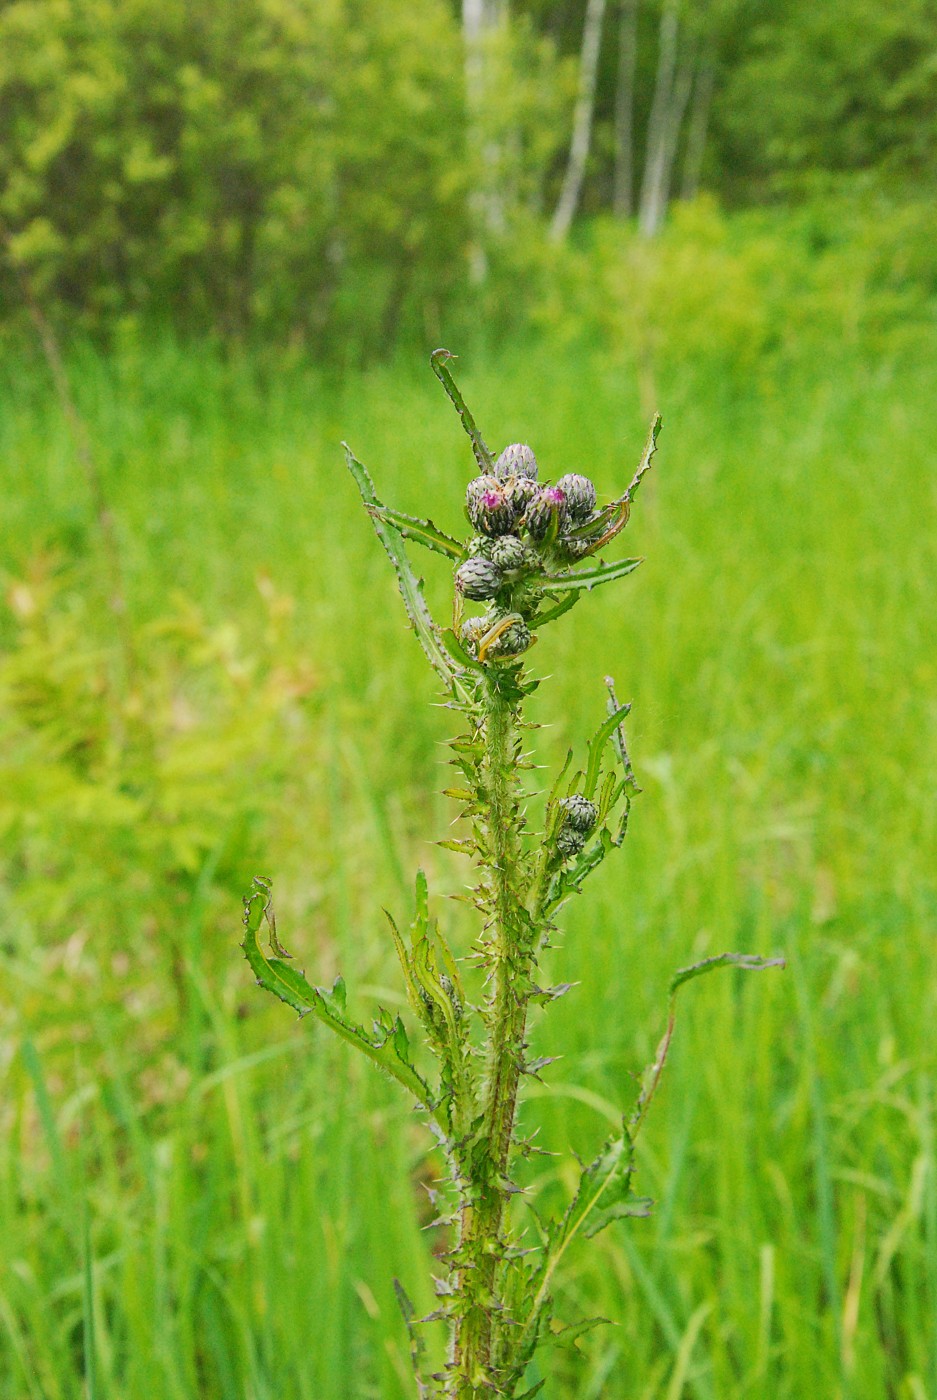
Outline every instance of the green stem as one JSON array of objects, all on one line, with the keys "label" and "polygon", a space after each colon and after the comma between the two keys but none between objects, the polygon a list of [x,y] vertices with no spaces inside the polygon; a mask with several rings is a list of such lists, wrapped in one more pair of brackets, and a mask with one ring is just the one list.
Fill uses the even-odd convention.
[{"label": "green stem", "polygon": [[498,1363],[496,1330],[501,1311],[499,1267],[504,1255],[503,1222],[509,1186],[507,1181],[526,1025],[528,977],[532,947],[522,894],[519,820],[520,804],[515,771],[514,738],[516,711],[493,683],[488,688],[485,723],[484,802],[488,813],[485,864],[489,872],[491,909],[490,990],[486,1014],[485,1082],[482,1117],[483,1152],[474,1154],[466,1171],[468,1191],[461,1222],[460,1254],[464,1265],[460,1277],[461,1309],[454,1352],[456,1400],[488,1400]]}]

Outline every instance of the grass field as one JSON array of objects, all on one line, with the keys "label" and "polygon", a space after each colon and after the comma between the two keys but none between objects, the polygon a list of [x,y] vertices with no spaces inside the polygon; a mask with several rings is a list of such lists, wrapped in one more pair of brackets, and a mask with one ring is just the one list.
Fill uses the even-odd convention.
[{"label": "grass field", "polygon": [[[239,893],[259,870],[274,877],[282,938],[318,981],[343,969],[356,1010],[401,1001],[380,906],[406,914],[413,868],[423,863],[445,925],[465,948],[472,930],[442,894],[465,884],[459,859],[432,846],[449,825],[440,742],[450,730],[337,447],[347,437],[389,499],[457,531],[471,454],[423,359],[333,382],[297,364],[152,343],[105,356],[75,351],[69,366],[119,537],[131,646],[120,651],[89,494],[40,361],[6,354],[0,372],[1,551],[6,592],[0,684],[0,957],[0,1396],[5,1400],[344,1400],[411,1396],[406,1341],[390,1282],[395,1275],[429,1312],[429,1185],[440,1168],[395,1088],[255,990],[238,951]],[[557,1314],[610,1318],[572,1350],[543,1353],[547,1400],[937,1399],[937,880],[934,779],[937,762],[937,361],[932,351],[866,357],[831,338],[826,352],[728,376],[716,360],[660,373],[661,449],[624,541],[647,561],[634,577],[589,597],[538,645],[537,753],[549,766],[597,724],[607,671],[634,705],[630,739],[642,788],[625,848],[567,914],[548,977],[580,984],[534,1027],[537,1053],[563,1056],[531,1091],[522,1117],[559,1156],[535,1159],[530,1191],[561,1196],[574,1182],[568,1152],[591,1153],[618,1115],[660,1036],[671,970],[724,948],[787,956],[786,972],[722,974],[686,991],[666,1080],[640,1144],[638,1190],[657,1201],[651,1218],[615,1225],[569,1259]],[[531,441],[547,476],[586,469],[606,494],[626,486],[647,430],[633,372],[624,358],[540,344],[462,360],[461,382],[490,442]],[[446,564],[427,555],[427,595],[446,610]]]}]

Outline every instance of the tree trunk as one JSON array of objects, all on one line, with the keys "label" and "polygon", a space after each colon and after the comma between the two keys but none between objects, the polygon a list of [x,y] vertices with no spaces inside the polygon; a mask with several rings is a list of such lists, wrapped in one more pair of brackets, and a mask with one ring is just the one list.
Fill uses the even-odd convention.
[{"label": "tree trunk", "polygon": [[486,116],[491,100],[491,84],[486,61],[486,42],[491,33],[506,19],[508,0],[462,0],[462,14],[465,63],[466,102],[468,117],[468,137],[470,148],[479,155],[480,176],[470,198],[474,236],[470,259],[472,281],[483,281],[487,271],[486,241],[489,236],[503,231],[505,219],[503,197],[499,182],[501,156],[498,140],[487,127]]},{"label": "tree trunk", "polygon": [[715,66],[711,53],[705,53],[696,76],[690,114],[681,191],[682,199],[694,199],[699,190],[701,172],[706,142],[708,124],[715,79]]},{"label": "tree trunk", "polygon": [[633,133],[634,89],[637,49],[637,16],[638,0],[621,0],[618,67],[615,110],[615,159],[613,193],[613,208],[615,215],[621,218],[630,218],[634,208],[634,151]]},{"label": "tree trunk", "polygon": [[670,196],[673,169],[682,125],[693,81],[694,59],[693,47],[688,45],[678,69],[677,64],[679,29],[678,0],[667,0],[661,15],[657,74],[648,131],[647,150],[640,201],[639,226],[645,236],[653,236],[659,229],[665,216]]},{"label": "tree trunk", "polygon": [[550,234],[553,241],[560,242],[566,237],[578,206],[591,140],[598,63],[605,6],[605,0],[588,0],[581,51],[578,93],[573,122],[573,130],[568,163],[561,193],[551,225]]}]

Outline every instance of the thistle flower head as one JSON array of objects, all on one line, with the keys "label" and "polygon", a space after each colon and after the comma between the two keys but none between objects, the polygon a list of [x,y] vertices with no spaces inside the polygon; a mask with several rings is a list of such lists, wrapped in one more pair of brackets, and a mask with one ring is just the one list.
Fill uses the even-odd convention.
[{"label": "thistle flower head", "polygon": [[524,519],[525,526],[532,539],[539,541],[545,537],[553,520],[557,520],[558,526],[561,530],[566,523],[568,516],[565,492],[557,486],[541,488],[528,506]]},{"label": "thistle flower head", "polygon": [[499,456],[494,467],[495,475],[502,480],[506,480],[513,476],[521,477],[536,482],[538,477],[538,469],[536,459],[532,449],[527,444],[515,443],[506,447]]},{"label": "thistle flower head", "polygon": [[564,859],[568,859],[578,854],[583,849],[586,839],[585,834],[568,825],[561,828],[556,838],[556,846],[559,853]]},{"label": "thistle flower head", "polygon": [[535,567],[538,562],[538,557],[533,550],[515,535],[504,535],[493,542],[490,557],[497,566],[506,573],[512,573]]},{"label": "thistle flower head", "polygon": [[484,475],[470,480],[466,493],[466,511],[469,519],[475,529],[488,536],[497,536],[509,533],[513,527],[517,513],[515,505],[503,488],[503,484],[494,476]]},{"label": "thistle flower head", "polygon": [[564,813],[565,826],[583,835],[587,835],[594,829],[598,816],[598,809],[595,803],[577,793],[561,800],[560,805]]},{"label": "thistle flower head", "polygon": [[[509,614],[510,622],[485,648],[485,659],[505,659],[520,655],[531,645],[531,632],[523,618],[518,614]],[[493,619],[491,622],[492,628],[496,628],[499,622],[507,619]]]},{"label": "thistle flower head", "polygon": [[503,583],[502,571],[497,564],[483,557],[471,557],[461,564],[455,573],[455,586],[463,596],[475,600],[484,601],[494,597]]},{"label": "thistle flower head", "polygon": [[594,483],[586,476],[576,473],[571,473],[561,477],[555,487],[564,492],[570,521],[575,524],[584,523],[595,508],[596,500],[596,489]]}]

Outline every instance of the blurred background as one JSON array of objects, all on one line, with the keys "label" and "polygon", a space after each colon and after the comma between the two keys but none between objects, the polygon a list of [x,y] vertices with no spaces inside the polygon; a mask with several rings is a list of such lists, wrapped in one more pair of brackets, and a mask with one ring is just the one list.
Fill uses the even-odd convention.
[{"label": "blurred background", "polygon": [[[665,427],[625,543],[647,561],[633,578],[590,597],[537,646],[536,757],[549,766],[598,723],[608,671],[634,706],[630,738],[642,792],[622,854],[567,911],[548,977],[580,984],[533,1027],[537,1053],[563,1055],[532,1089],[522,1119],[557,1156],[535,1160],[530,1198],[556,1205],[619,1113],[659,1038],[671,970],[724,948],[787,956],[787,972],[713,978],[687,990],[664,1084],[640,1143],[637,1189],[658,1202],[651,1218],[618,1224],[571,1256],[557,1292],[561,1320],[600,1313],[613,1323],[541,1359],[550,1400],[937,1399],[937,843],[934,784],[937,755],[937,13],[931,0],[463,0],[2,0],[0,30],[0,1390],[2,1400],[394,1400],[414,1394],[393,1276],[428,1313],[431,1256],[445,1247],[426,1193],[441,1167],[395,1088],[256,990],[238,949],[241,895],[257,872],[274,877],[281,935],[314,981],[344,973],[356,1016],[402,1003],[380,906],[406,920],[418,863],[451,940],[466,949],[473,930],[445,895],[466,883],[465,866],[432,843],[450,833],[442,741],[451,731],[338,448],[347,438],[388,499],[459,534],[472,454],[427,362],[438,343],[459,353],[458,379],[491,447],[529,440],[547,478],[584,470],[607,497],[628,485],[655,407]],[[426,558],[427,594],[444,617],[452,582],[445,564]]]}]

